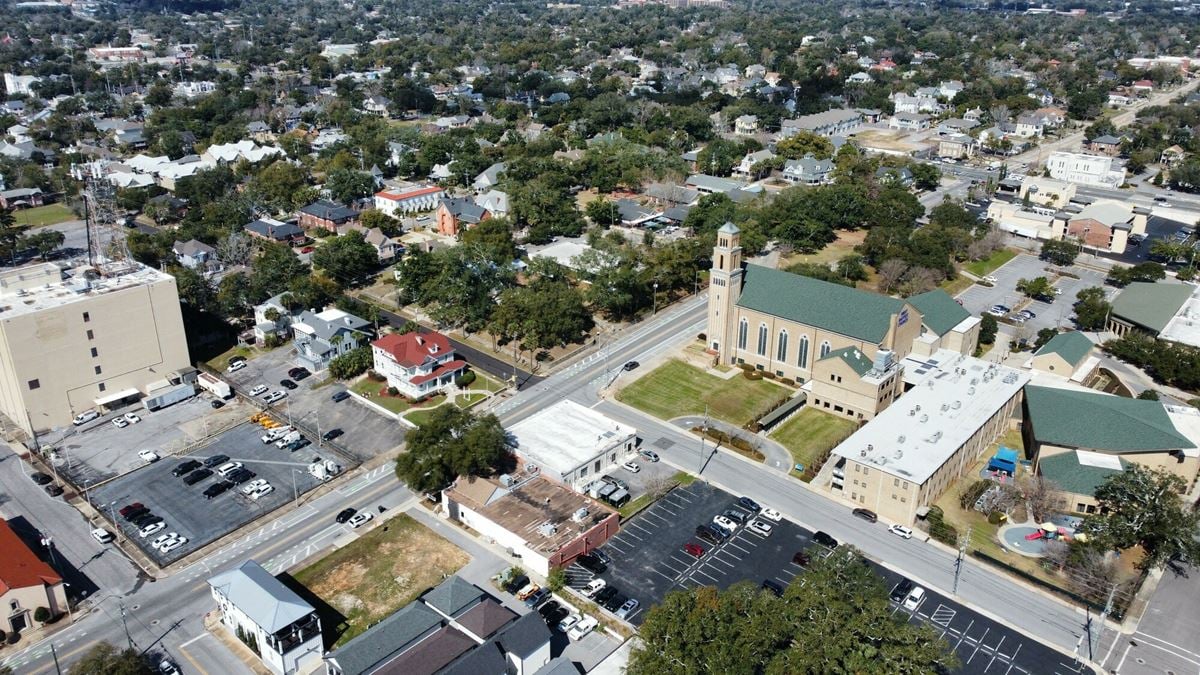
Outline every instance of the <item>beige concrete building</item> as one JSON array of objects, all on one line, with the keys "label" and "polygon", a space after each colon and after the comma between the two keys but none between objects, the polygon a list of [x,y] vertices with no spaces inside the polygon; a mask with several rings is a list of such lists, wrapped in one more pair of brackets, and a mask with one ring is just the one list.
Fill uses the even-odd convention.
[{"label": "beige concrete building", "polygon": [[0,616],[7,617],[0,621],[0,629],[7,633],[18,632],[43,625],[34,618],[38,608],[46,608],[53,617],[69,612],[63,579],[47,564],[40,559],[13,531],[6,520],[0,519],[0,602]]},{"label": "beige concrete building", "polygon": [[71,424],[73,418],[83,411],[115,406],[138,397],[176,371],[190,366],[175,277],[135,263],[122,274],[102,275],[89,266],[65,268],[51,262],[0,272],[0,412],[28,433],[41,433]]},{"label": "beige concrete building", "polygon": [[799,385],[809,394],[809,404],[835,414],[865,421],[887,407],[902,390],[901,360],[910,353],[929,355],[946,348],[967,355],[975,350],[980,322],[940,289],[904,300],[755,265],[743,265],[739,230],[729,222],[718,231],[710,279],[707,346],[719,364],[748,366]]},{"label": "beige concrete building", "polygon": [[903,365],[910,391],[833,449],[831,493],[857,506],[869,509],[890,521],[909,525],[970,469],[992,442],[1006,430],[1019,409],[1022,388],[1030,377],[1016,370],[943,349],[930,357],[910,356]]}]

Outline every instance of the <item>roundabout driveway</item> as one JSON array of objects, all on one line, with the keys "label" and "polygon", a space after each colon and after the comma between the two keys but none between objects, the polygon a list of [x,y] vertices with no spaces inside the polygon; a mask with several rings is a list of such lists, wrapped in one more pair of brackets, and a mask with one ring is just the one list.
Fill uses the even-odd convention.
[{"label": "roundabout driveway", "polygon": [[[764,462],[766,466],[788,473],[793,465],[791,453],[777,442],[713,418],[709,417],[707,421],[708,426],[730,435],[743,439],[764,454],[765,458]],[[670,420],[670,424],[689,431],[705,425],[706,418],[702,416],[685,416]],[[711,438],[705,441],[715,443]]]}]

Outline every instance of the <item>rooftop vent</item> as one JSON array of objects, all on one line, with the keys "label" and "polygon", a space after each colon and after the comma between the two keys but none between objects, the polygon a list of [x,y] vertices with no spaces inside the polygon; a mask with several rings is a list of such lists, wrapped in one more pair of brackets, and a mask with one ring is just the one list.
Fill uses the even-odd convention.
[{"label": "rooftop vent", "polygon": [[899,435],[897,441],[899,444],[903,444],[906,440],[906,436],[902,435]]},{"label": "rooftop vent", "polygon": [[589,514],[587,507],[581,508],[574,512],[572,516],[572,521],[576,523],[582,523],[586,519]]},{"label": "rooftop vent", "polygon": [[903,451],[899,449],[897,449],[894,455],[894,459],[898,460],[902,459],[903,455]]},{"label": "rooftop vent", "polygon": [[968,388],[968,395],[974,396],[972,395],[974,395],[976,391],[974,386]]},{"label": "rooftop vent", "polygon": [[920,422],[923,423],[927,422],[929,418],[927,414],[923,414],[920,419]]},{"label": "rooftop vent", "polygon": [[514,478],[509,474],[504,474],[499,477],[499,482],[502,486],[507,487],[511,487],[514,483]]},{"label": "rooftop vent", "polygon": [[551,523],[544,523],[538,527],[538,532],[544,537],[550,537],[555,535],[557,531],[557,526]]},{"label": "rooftop vent", "polygon": [[956,410],[961,409],[962,405],[962,404],[961,400],[955,400],[952,404],[952,408]]}]

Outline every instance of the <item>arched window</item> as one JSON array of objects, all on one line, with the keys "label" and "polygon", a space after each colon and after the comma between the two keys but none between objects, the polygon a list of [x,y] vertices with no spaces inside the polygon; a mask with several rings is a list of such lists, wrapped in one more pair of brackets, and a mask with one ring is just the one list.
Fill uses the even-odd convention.
[{"label": "arched window", "polygon": [[765,356],[767,351],[768,331],[766,324],[761,324],[758,330],[757,351],[758,356]]},{"label": "arched window", "polygon": [[802,335],[799,342],[798,366],[803,369],[807,368],[809,344],[809,340],[807,336]]},{"label": "arched window", "polygon": [[780,330],[777,340],[777,351],[776,360],[783,362],[786,360],[788,345],[788,335],[786,330]]},{"label": "arched window", "polygon": [[831,344],[827,341],[823,341],[820,347],[819,356],[821,358],[825,358],[831,350]]},{"label": "arched window", "polygon": [[737,348],[740,350],[745,350],[747,346],[748,332],[748,322],[744,317],[739,324],[737,343]]}]

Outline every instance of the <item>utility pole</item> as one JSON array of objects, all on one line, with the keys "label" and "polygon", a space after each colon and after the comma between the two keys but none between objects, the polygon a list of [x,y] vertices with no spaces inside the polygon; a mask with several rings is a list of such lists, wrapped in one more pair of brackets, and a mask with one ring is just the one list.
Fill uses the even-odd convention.
[{"label": "utility pole", "polygon": [[705,459],[705,434],[707,431],[708,425],[709,407],[706,403],[704,421],[701,431],[700,438],[701,443],[698,464],[698,475],[702,477],[702,473]]},{"label": "utility pole", "polygon": [[970,539],[971,535],[971,527],[968,527],[965,533],[960,537],[958,554],[955,563],[955,570],[952,594],[957,595],[957,591],[959,583],[963,562]]},{"label": "utility pole", "polygon": [[129,649],[133,650],[135,647],[128,629],[126,618],[125,606],[122,601],[119,605],[122,623],[127,639]]},{"label": "utility pole", "polygon": [[1097,621],[1093,621],[1089,612],[1088,625],[1088,641],[1089,661],[1093,658],[1094,645],[1098,645],[1103,633],[1104,623],[1112,608],[1116,589],[1116,584],[1112,584],[1105,606]]},{"label": "utility pole", "polygon": [[55,666],[56,673],[59,675],[63,675],[62,674],[61,668],[57,659],[56,651],[51,640],[50,647]]}]

